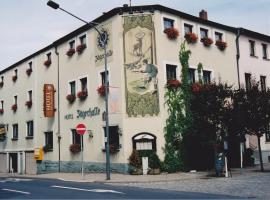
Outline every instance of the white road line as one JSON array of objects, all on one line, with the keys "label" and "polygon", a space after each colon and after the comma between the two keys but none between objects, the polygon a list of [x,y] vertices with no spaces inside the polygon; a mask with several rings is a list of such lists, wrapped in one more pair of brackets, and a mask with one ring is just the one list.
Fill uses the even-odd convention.
[{"label": "white road line", "polygon": [[113,193],[122,194],[126,194],[124,193],[113,190],[109,190],[97,189],[92,189],[88,190],[90,189],[85,189],[70,187],[60,186],[54,185],[50,187],[56,188],[67,189],[73,190],[84,191],[89,192],[104,193]]},{"label": "white road line", "polygon": [[4,188],[1,190],[8,191],[18,193],[25,194],[29,194],[31,193],[17,190],[8,189]]}]

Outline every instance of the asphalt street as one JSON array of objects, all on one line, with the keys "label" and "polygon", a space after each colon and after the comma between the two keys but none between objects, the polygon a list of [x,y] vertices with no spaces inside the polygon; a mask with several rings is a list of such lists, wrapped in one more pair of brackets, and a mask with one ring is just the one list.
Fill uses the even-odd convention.
[{"label": "asphalt street", "polygon": [[116,186],[108,185],[101,183],[90,183],[68,182],[63,181],[59,180],[43,179],[26,179],[18,178],[12,177],[14,178],[0,178],[0,199],[210,199],[208,198],[217,199],[234,199],[238,198],[237,196],[223,195],[212,194],[191,192],[180,192],[168,190],[154,189],[139,188],[135,187],[123,186]]}]

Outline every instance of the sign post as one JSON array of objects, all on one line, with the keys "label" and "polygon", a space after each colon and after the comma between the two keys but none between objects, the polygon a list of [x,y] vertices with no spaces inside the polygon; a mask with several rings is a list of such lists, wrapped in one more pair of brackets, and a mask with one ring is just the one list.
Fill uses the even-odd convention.
[{"label": "sign post", "polygon": [[83,124],[79,124],[76,126],[76,130],[77,134],[79,134],[81,138],[81,169],[82,179],[84,179],[84,167],[83,152],[83,135],[85,134],[86,130],[86,126]]}]

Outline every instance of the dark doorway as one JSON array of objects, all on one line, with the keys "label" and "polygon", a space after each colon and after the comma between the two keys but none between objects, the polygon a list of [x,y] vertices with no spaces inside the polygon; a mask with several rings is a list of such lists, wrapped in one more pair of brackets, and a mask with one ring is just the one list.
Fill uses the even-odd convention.
[{"label": "dark doorway", "polygon": [[9,165],[9,172],[12,173],[10,172],[17,173],[18,171],[18,154],[16,153],[10,153],[9,156],[10,154]]}]

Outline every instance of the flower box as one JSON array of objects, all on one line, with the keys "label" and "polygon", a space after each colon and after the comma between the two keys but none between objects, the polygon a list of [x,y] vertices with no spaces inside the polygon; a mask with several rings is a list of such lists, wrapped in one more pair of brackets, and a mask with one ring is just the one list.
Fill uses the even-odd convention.
[{"label": "flower box", "polygon": [[11,108],[13,111],[14,112],[18,111],[17,110],[17,104],[13,104]]},{"label": "flower box", "polygon": [[4,112],[4,109],[0,109],[0,114],[1,116]]},{"label": "flower box", "polygon": [[70,57],[75,53],[75,49],[74,48],[70,48],[66,53],[66,55]]},{"label": "flower box", "polygon": [[205,37],[206,38],[202,38],[201,41],[204,45],[204,46],[208,47],[212,45],[213,44],[213,40],[211,38]]},{"label": "flower box", "polygon": [[83,52],[86,47],[86,45],[85,44],[81,44],[76,47],[76,51],[80,54]]},{"label": "flower box", "polygon": [[98,87],[97,90],[98,94],[102,97],[103,97],[107,94],[104,93],[106,93],[106,89],[105,85],[102,85]]},{"label": "flower box", "polygon": [[12,78],[13,82],[16,82],[17,78],[18,78],[17,75],[14,75]]},{"label": "flower box", "polygon": [[29,108],[33,107],[32,106],[32,101],[26,101],[25,106],[27,106]]},{"label": "flower box", "polygon": [[110,154],[114,154],[118,152],[119,150],[119,146],[115,144],[110,144],[109,146],[109,150]]},{"label": "flower box", "polygon": [[167,84],[167,88],[176,89],[181,86],[181,85],[180,81],[175,79],[170,79],[172,80],[168,80]]},{"label": "flower box", "polygon": [[198,38],[196,34],[191,32],[186,34],[184,35],[186,36],[184,36],[187,42],[190,43],[196,43]]},{"label": "flower box", "polygon": [[81,91],[77,93],[77,97],[81,100],[85,100],[87,98],[88,94],[88,92],[86,91]]},{"label": "flower box", "polygon": [[177,39],[177,38],[179,35],[179,31],[176,29],[172,27],[173,28],[168,28],[164,30],[164,33],[166,33],[168,38],[168,39],[173,40]]},{"label": "flower box", "polygon": [[227,43],[223,41],[219,40],[217,41],[216,41],[215,45],[222,51],[226,49],[227,45]]},{"label": "flower box", "polygon": [[44,63],[45,66],[48,67],[50,66],[52,62],[51,62],[50,58],[48,61],[47,59]]},{"label": "flower box", "polygon": [[4,85],[4,82],[2,82],[4,81],[0,82],[0,87],[1,89]]},{"label": "flower box", "polygon": [[26,71],[26,73],[29,77],[31,75],[32,71],[31,67],[30,69],[29,67]]},{"label": "flower box", "polygon": [[73,103],[75,101],[76,97],[76,96],[72,94],[68,94],[66,97],[67,101],[69,101],[69,103]]},{"label": "flower box", "polygon": [[80,152],[81,150],[81,145],[79,144],[71,144],[69,147],[70,152],[71,152],[75,154]]}]

